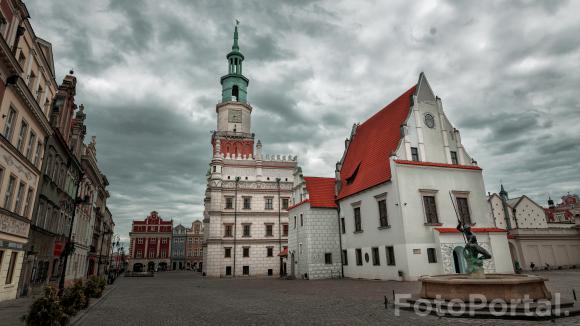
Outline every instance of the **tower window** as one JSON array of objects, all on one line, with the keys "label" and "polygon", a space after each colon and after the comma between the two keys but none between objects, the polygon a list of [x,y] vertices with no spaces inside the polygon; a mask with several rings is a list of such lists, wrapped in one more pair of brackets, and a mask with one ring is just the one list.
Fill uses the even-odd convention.
[{"label": "tower window", "polygon": [[235,84],[232,88],[232,97],[235,99],[233,100],[237,100],[239,95],[239,87],[236,85]]}]

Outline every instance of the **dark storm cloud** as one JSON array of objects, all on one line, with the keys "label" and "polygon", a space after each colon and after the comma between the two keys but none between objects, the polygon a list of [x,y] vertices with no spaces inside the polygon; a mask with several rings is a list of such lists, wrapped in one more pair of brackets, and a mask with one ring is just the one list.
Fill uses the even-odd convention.
[{"label": "dark storm cloud", "polygon": [[484,169],[488,191],[497,191],[501,179],[512,195],[527,194],[542,202],[549,192],[554,198],[565,192],[580,192],[578,173],[580,169],[580,99],[577,91],[580,84],[580,43],[576,35],[580,25],[574,14],[580,4],[570,1],[444,1],[438,2],[410,1],[294,1],[146,0],[53,1],[27,0],[36,34],[53,43],[58,82],[73,67],[79,80],[77,102],[86,104],[88,135],[97,135],[98,161],[111,184],[109,205],[114,215],[117,231],[126,236],[132,218],[141,218],[154,209],[185,224],[202,217],[205,180],[210,154],[210,131],[215,128],[215,105],[220,99],[219,77],[226,72],[225,55],[231,50],[233,22],[240,19],[240,48],[246,57],[244,72],[250,79],[249,100],[253,107],[253,130],[264,145],[265,154],[297,154],[306,175],[333,176],[334,164],[340,157],[353,122],[362,122],[411,87],[423,70],[436,94],[440,96],[450,121],[460,129],[465,147]]}]

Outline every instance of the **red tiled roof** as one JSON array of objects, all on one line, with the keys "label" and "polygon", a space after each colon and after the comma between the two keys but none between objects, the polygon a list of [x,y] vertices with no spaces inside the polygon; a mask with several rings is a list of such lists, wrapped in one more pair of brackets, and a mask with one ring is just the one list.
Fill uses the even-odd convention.
[{"label": "red tiled roof", "polygon": [[401,164],[409,165],[424,166],[436,167],[449,168],[463,169],[472,170],[483,170],[478,166],[461,165],[453,164],[438,163],[430,162],[413,161],[403,160],[395,160],[396,163]]},{"label": "red tiled roof", "polygon": [[[410,99],[416,88],[416,85],[357,127],[356,132],[349,145],[340,171],[341,183],[341,190],[338,197],[340,199],[390,180],[391,176],[389,158],[392,152],[396,150],[400,140],[400,127],[408,116],[411,104]],[[345,181],[356,174],[351,184]]]},{"label": "red tiled roof", "polygon": [[[471,231],[475,233],[495,232],[507,232],[507,230],[499,228],[492,227],[490,228],[472,228]],[[459,231],[455,228],[447,228],[441,227],[443,228],[434,228],[441,233],[459,233]]]},{"label": "red tiled roof", "polygon": [[304,177],[305,182],[306,186],[309,196],[309,200],[311,207],[326,208],[333,208],[337,207],[335,201],[335,178],[309,177]]}]

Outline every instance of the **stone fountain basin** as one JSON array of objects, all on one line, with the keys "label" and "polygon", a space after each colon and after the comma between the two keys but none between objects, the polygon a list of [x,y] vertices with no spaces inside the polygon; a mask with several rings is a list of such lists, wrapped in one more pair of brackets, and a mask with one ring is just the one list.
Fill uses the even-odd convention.
[{"label": "stone fountain basin", "polygon": [[420,278],[422,285],[420,296],[426,299],[435,299],[439,298],[445,300],[449,300],[458,299],[464,301],[469,301],[472,294],[484,295],[488,303],[496,298],[505,301],[530,299],[532,300],[551,299],[551,295],[545,284],[546,278],[533,275],[517,274],[485,274],[485,278],[471,278],[465,274],[452,274],[446,275],[427,276]]}]

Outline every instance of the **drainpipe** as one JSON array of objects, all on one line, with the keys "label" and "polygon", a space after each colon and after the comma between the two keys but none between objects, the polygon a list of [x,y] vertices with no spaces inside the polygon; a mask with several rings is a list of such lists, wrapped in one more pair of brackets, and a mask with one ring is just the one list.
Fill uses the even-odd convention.
[{"label": "drainpipe", "polygon": [[337,203],[337,212],[338,228],[339,242],[339,246],[341,261],[341,278],[345,277],[344,276],[344,259],[343,255],[342,238],[342,229],[340,213],[340,206],[338,202]]},{"label": "drainpipe", "polygon": [[[281,178],[276,178],[277,187],[278,193],[278,228],[279,240],[278,238],[279,246],[279,253],[282,252],[281,237],[281,210],[280,189],[280,184]],[[282,277],[283,269],[283,260],[282,256],[280,256],[279,277]]]}]

